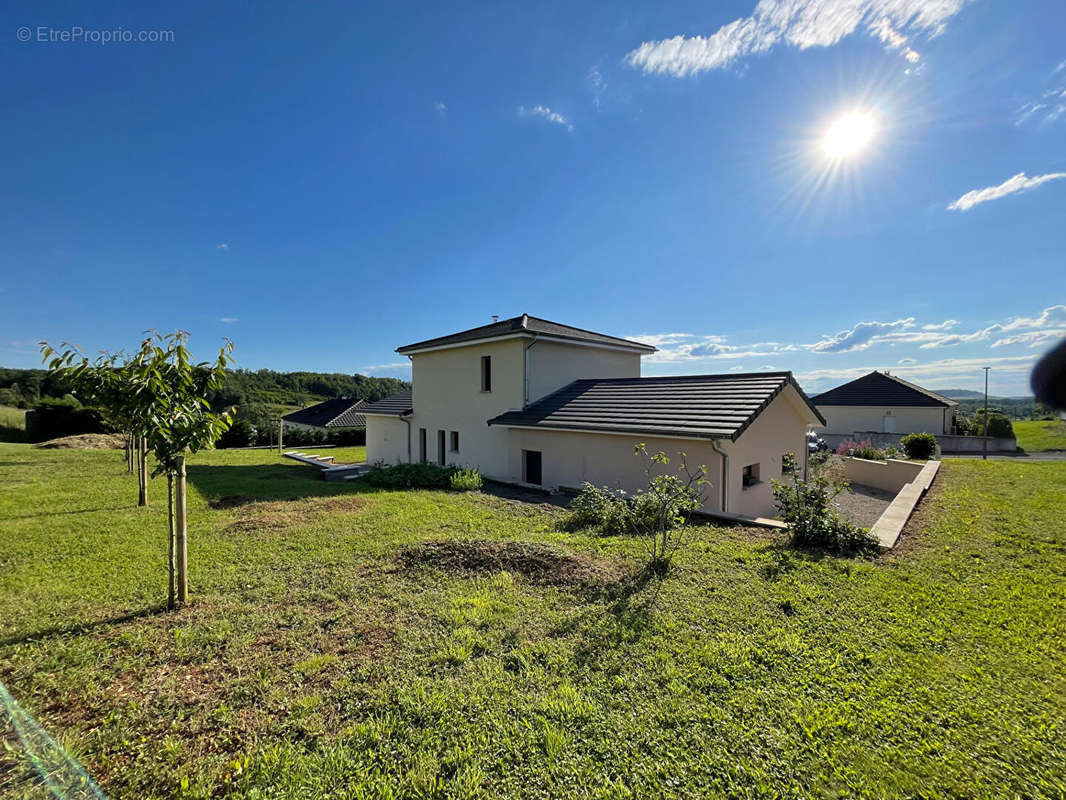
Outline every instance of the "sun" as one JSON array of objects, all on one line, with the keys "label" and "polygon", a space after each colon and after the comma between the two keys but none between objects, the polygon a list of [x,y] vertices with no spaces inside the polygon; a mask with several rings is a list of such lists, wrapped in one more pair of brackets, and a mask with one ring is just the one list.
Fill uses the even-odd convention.
[{"label": "sun", "polygon": [[844,114],[833,121],[821,139],[821,148],[824,155],[833,160],[843,160],[854,156],[864,150],[874,137],[876,132],[876,125],[873,114],[857,111]]}]

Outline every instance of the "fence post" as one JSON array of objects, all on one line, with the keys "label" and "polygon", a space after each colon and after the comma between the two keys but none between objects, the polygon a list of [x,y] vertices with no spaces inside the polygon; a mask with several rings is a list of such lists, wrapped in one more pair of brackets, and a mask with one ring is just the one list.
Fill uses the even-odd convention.
[{"label": "fence post", "polygon": [[188,601],[187,549],[186,486],[186,467],[184,455],[178,455],[175,460],[176,483],[175,502],[176,546],[177,587],[177,598],[179,605]]}]

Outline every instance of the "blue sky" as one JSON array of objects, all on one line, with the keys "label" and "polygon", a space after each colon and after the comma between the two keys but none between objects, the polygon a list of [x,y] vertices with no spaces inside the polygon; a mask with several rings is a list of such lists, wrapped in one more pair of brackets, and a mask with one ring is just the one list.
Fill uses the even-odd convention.
[{"label": "blue sky", "polygon": [[[145,328],[190,330],[193,349],[207,356],[225,335],[234,339],[239,366],[410,375],[393,351],[399,345],[523,312],[660,345],[646,375],[790,369],[814,392],[873,368],[889,369],[933,388],[979,388],[983,365],[991,365],[994,392],[1027,394],[1027,369],[1066,328],[1066,23],[1060,0],[822,0],[816,4],[747,0],[703,3],[258,4],[229,9],[215,4],[68,3],[8,4],[0,15],[4,172],[0,187],[0,365],[38,366],[37,339],[74,341],[88,350],[133,346]],[[848,159],[827,156],[822,143],[833,122],[852,113],[873,127],[869,144]]]}]

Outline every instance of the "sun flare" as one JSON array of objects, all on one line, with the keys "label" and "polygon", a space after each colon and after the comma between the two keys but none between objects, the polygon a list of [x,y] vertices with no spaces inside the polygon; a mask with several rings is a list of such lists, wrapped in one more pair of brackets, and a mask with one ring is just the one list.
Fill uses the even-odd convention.
[{"label": "sun flare", "polygon": [[821,149],[828,158],[838,160],[849,158],[858,154],[867,146],[874,137],[876,132],[875,120],[871,114],[866,112],[853,112],[842,115],[833,121],[821,140]]}]

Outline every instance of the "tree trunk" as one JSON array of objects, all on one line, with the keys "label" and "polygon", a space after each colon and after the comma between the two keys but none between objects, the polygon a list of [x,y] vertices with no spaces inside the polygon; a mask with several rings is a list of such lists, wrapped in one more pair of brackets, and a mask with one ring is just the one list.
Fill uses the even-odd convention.
[{"label": "tree trunk", "polygon": [[278,450],[279,454],[283,454],[283,442],[284,422],[279,419],[278,442]]},{"label": "tree trunk", "polygon": [[187,549],[186,489],[186,471],[185,458],[182,454],[175,458],[176,484],[175,502],[176,542],[177,598],[179,603],[185,603],[188,599]]},{"label": "tree trunk", "polygon": [[174,475],[172,470],[167,470],[168,509],[168,595],[167,608],[171,610],[176,606],[176,573],[175,569],[176,547],[176,531],[174,507]]},{"label": "tree trunk", "polygon": [[138,445],[137,462],[138,470],[138,506],[144,507],[148,506],[147,481],[148,483],[147,468],[147,464],[146,441],[144,437],[138,437],[137,443]]},{"label": "tree trunk", "polygon": [[132,474],[134,471],[134,454],[133,435],[132,433],[128,433],[125,438],[125,450],[127,473]]}]

